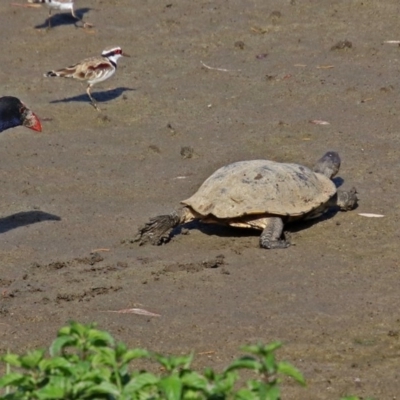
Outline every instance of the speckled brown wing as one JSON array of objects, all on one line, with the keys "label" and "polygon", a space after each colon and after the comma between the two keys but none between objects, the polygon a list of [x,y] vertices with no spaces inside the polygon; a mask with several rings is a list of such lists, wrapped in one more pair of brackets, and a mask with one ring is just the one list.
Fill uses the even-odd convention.
[{"label": "speckled brown wing", "polygon": [[75,69],[73,74],[75,79],[88,81],[90,83],[94,81],[100,81],[104,79],[114,72],[115,69],[112,65],[107,59],[103,58],[98,58],[95,57],[84,60],[85,61],[68,68]]},{"label": "speckled brown wing", "polygon": [[110,76],[115,72],[115,68],[108,59],[101,57],[92,57],[84,60],[78,63],[65,68],[48,72],[46,76],[55,76],[69,78],[73,78],[82,81],[86,81],[89,83],[99,82],[106,79]]},{"label": "speckled brown wing", "polygon": [[330,179],[321,174],[315,173],[307,167],[296,164],[279,163],[267,160],[253,160],[234,163],[223,167],[216,171],[205,181],[194,195],[181,203],[189,206],[198,213],[204,216],[211,215],[223,219],[240,217],[246,215],[261,214],[288,215],[292,216],[301,215],[310,211],[327,202],[336,192],[336,187]]}]

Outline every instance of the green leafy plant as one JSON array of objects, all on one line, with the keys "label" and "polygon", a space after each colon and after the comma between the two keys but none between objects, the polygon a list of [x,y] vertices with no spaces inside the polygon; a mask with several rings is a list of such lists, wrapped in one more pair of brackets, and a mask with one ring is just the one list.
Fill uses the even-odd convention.
[{"label": "green leafy plant", "polygon": [[[289,363],[276,360],[275,352],[281,347],[281,343],[275,342],[268,345],[257,344],[243,347],[247,355],[234,360],[226,369],[219,373],[209,368],[202,373],[194,371],[191,367],[193,354],[185,356],[166,356],[139,349],[128,349],[125,344],[116,342],[108,332],[98,330],[92,325],[83,325],[72,321],[68,326],[61,328],[49,349],[49,356],[42,350],[34,350],[22,355],[8,353],[0,358],[7,365],[6,372],[0,379],[0,388],[4,393],[0,398],[14,400],[86,399],[153,400],[222,400],[226,399],[243,400],[280,400],[280,378],[286,376],[292,378],[299,384],[305,386],[305,381],[301,373]],[[156,370],[163,370],[157,374],[139,368],[144,359],[156,362]],[[254,375],[250,379],[244,380],[239,377],[242,370],[249,370]]]},{"label": "green leafy plant", "polygon": [[[122,343],[117,343],[109,333],[96,329],[94,325],[82,325],[72,321],[68,326],[61,328],[49,349],[49,355],[43,350],[33,350],[23,355],[7,354],[0,358],[7,366],[6,373],[0,379],[0,386],[5,392],[1,399],[24,400],[41,399],[115,399],[154,400],[158,399],[175,400],[183,399],[192,400],[202,399],[219,400],[227,399],[250,400],[256,399],[275,400],[280,398],[279,376],[289,376],[301,385],[305,385],[304,378],[298,370],[288,363],[276,360],[275,352],[282,345],[277,342],[265,346],[260,344],[242,347],[249,354],[237,359],[220,374],[208,368],[202,374],[191,369],[193,355],[183,356],[166,356],[141,349],[129,349]],[[134,363],[144,359],[155,361],[163,371],[160,375],[139,368]],[[242,388],[239,373],[242,369],[254,372],[254,377],[246,381]]]}]

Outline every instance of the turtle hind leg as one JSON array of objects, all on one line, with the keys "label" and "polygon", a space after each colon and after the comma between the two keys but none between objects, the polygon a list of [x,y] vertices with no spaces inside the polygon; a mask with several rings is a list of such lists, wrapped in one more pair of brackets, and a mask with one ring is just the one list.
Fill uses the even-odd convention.
[{"label": "turtle hind leg", "polygon": [[179,225],[189,221],[194,218],[187,209],[184,208],[180,211],[175,211],[169,214],[165,215],[160,215],[152,218],[143,226],[138,230],[138,234],[134,240],[135,242],[139,242],[139,245],[144,245],[147,241],[154,245],[159,245],[166,243],[170,240],[170,234],[173,229]]},{"label": "turtle hind leg", "polygon": [[260,247],[268,249],[286,248],[290,246],[290,242],[286,239],[282,239],[284,223],[282,219],[278,217],[265,218],[265,227],[261,234],[260,239]]}]

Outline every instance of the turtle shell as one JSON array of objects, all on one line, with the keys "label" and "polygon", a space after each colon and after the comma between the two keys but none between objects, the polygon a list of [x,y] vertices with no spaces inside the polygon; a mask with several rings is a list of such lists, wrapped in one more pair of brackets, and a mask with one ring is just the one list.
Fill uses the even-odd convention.
[{"label": "turtle shell", "polygon": [[306,167],[296,164],[282,163],[266,160],[252,160],[232,163],[217,170],[203,183],[195,194],[181,203],[190,207],[199,214],[203,216],[211,215],[220,219],[227,219],[240,217],[253,214],[270,214],[286,216],[297,216],[310,212],[328,201],[336,192],[336,186],[329,178]]}]

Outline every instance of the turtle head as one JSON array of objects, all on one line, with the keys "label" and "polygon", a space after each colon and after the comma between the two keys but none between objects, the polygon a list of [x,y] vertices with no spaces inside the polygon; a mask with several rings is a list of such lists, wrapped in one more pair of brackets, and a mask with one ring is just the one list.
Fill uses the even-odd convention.
[{"label": "turtle head", "polygon": [[333,151],[328,151],[323,157],[318,160],[313,169],[314,172],[322,174],[331,179],[338,173],[340,167],[341,161],[338,153]]}]

